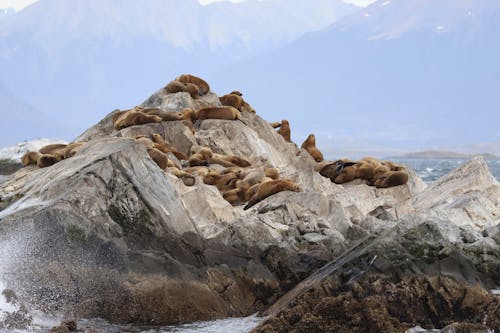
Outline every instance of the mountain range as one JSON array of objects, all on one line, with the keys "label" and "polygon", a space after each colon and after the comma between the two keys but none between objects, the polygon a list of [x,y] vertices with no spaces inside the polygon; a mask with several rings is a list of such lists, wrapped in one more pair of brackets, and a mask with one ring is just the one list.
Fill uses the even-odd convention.
[{"label": "mountain range", "polygon": [[[297,142],[302,142],[310,131],[317,133],[319,145],[335,154],[337,141],[344,148],[349,145],[351,150],[362,150],[368,146],[379,149],[414,150],[498,141],[500,134],[498,130],[500,97],[500,2],[485,0],[389,0],[377,2],[319,32],[308,34],[281,49],[234,66],[220,90],[228,90],[236,85],[248,94],[248,100],[255,101],[254,107],[268,119],[290,119]],[[217,73],[211,80],[223,73]]]},{"label": "mountain range", "polygon": [[[365,8],[355,7],[336,0],[250,1],[238,4],[222,2],[201,7],[196,0],[147,0],[139,2],[127,0],[42,0],[24,10],[0,21],[0,68],[4,74],[0,80],[17,100],[38,110],[77,131],[88,126],[113,109],[130,107],[141,102],[147,95],[181,73],[191,73],[204,77],[218,94],[238,89],[264,119],[276,120],[287,119],[291,122],[293,139],[300,144],[310,132],[316,133],[318,144],[327,156],[340,156],[354,152],[358,154],[397,154],[404,151],[471,145],[499,141],[500,69],[500,2],[487,0],[380,0]],[[42,136],[62,136],[55,131]]]},{"label": "mountain range", "polygon": [[263,2],[254,0],[239,4],[225,2],[202,6],[195,0],[145,0],[141,1],[121,0],[41,0],[21,11],[0,21],[0,68],[2,72],[1,83],[22,102],[82,130],[115,108],[126,108],[138,104],[151,92],[164,85],[181,73],[192,73],[202,76],[234,63],[283,46],[307,32],[323,29],[339,18],[358,9],[339,0],[274,0]]}]

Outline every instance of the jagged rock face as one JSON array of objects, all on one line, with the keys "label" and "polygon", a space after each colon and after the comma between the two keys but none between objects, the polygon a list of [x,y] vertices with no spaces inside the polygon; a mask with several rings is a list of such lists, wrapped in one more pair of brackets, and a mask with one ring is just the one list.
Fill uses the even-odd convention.
[{"label": "jagged rock face", "polygon": [[[210,119],[197,122],[195,134],[178,121],[133,126],[117,131],[112,127],[113,112],[75,140],[88,142],[75,156],[43,169],[28,167],[17,172],[0,185],[0,197],[5,208],[0,213],[0,239],[24,244],[14,261],[7,261],[0,273],[10,272],[9,284],[32,303],[41,304],[47,309],[66,309],[82,316],[98,316],[121,322],[171,323],[250,314],[268,307],[313,271],[341,254],[355,242],[369,235],[380,235],[376,244],[366,244],[361,261],[370,262],[373,257],[379,258],[372,264],[382,273],[400,271],[407,276],[432,272],[451,276],[458,282],[474,279],[490,286],[500,283],[500,259],[497,221],[500,187],[491,176],[483,160],[474,160],[428,188],[412,171],[408,184],[387,189],[351,184],[337,185],[314,171],[315,162],[306,151],[286,142],[268,123],[257,115],[243,111],[241,119],[235,121]],[[193,186],[187,187],[180,179],[159,169],[142,145],[132,139],[137,136],[159,133],[178,151],[188,154],[193,145],[208,146],[216,153],[235,155],[249,160],[255,166],[272,166],[279,169],[281,178],[291,179],[302,188],[301,192],[281,192],[261,201],[249,210],[231,206],[214,186],[206,185],[199,176]],[[141,105],[169,111],[221,105],[213,92],[194,100],[186,93],[167,94],[162,88]],[[352,260],[349,267],[359,266],[359,260]]]},{"label": "jagged rock face", "polygon": [[[453,327],[472,330],[457,330],[461,332],[486,332],[488,328],[500,330],[500,299],[493,296],[477,285],[465,286],[448,277],[407,277],[397,279],[377,274],[368,274],[360,280],[346,284],[340,277],[330,278],[304,295],[280,315],[267,320],[252,332],[272,333],[291,332],[404,332],[417,325],[426,328],[442,328],[449,325],[443,332],[457,332],[449,329]],[[462,322],[466,318],[466,323],[450,326],[455,322]]]}]

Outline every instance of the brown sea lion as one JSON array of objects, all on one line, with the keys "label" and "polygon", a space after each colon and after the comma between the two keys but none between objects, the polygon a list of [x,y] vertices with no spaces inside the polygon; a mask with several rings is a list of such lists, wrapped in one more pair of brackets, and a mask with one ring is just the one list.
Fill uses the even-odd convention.
[{"label": "brown sea lion", "polygon": [[290,123],[286,120],[282,120],[281,125],[278,131],[277,132],[284,138],[286,142],[291,142],[291,132],[289,124]]},{"label": "brown sea lion", "polygon": [[245,201],[246,198],[245,191],[239,188],[236,188],[225,191],[222,192],[223,198],[227,201],[233,206],[243,204],[246,200]]},{"label": "brown sea lion", "polygon": [[223,174],[229,173],[233,173],[237,175],[238,175],[239,178],[242,172],[243,168],[238,166],[232,166],[234,167],[229,167],[224,169]]},{"label": "brown sea lion", "polygon": [[43,154],[39,156],[39,158],[37,160],[37,165],[39,168],[43,168],[51,166],[59,162],[63,159],[61,155]]},{"label": "brown sea lion", "polygon": [[200,90],[198,86],[192,83],[187,83],[186,86],[186,92],[188,92],[193,99],[199,98],[200,96]]},{"label": "brown sea lion", "polygon": [[115,111],[112,117],[112,123],[115,124],[118,120],[121,117],[128,111],[130,110],[124,110],[122,111],[118,110],[116,111]]},{"label": "brown sea lion", "polygon": [[195,177],[189,173],[186,172],[177,168],[178,167],[169,167],[167,170],[173,174],[178,178],[183,181],[184,185],[189,186],[193,186],[195,183]]},{"label": "brown sea lion", "polygon": [[279,178],[279,170],[275,168],[271,167],[267,167],[269,168],[265,168],[264,172],[266,177],[268,177],[275,180]]},{"label": "brown sea lion", "polygon": [[385,188],[397,186],[406,184],[408,182],[409,176],[407,172],[403,171],[387,171],[387,172],[383,174],[376,179],[374,183],[374,186],[378,188]]},{"label": "brown sea lion", "polygon": [[164,88],[167,93],[173,93],[186,92],[187,88],[186,85],[181,82],[177,81],[179,80],[174,80],[170,82],[164,87]]},{"label": "brown sea lion", "polygon": [[189,108],[184,108],[181,112],[183,120],[191,121],[193,123],[197,120],[196,116],[196,112],[193,109]]},{"label": "brown sea lion", "polygon": [[204,108],[198,111],[197,118],[199,120],[211,119],[234,120],[241,118],[240,111],[233,107],[229,106],[224,106],[222,107],[210,107]]},{"label": "brown sea lion", "polygon": [[241,96],[233,94],[228,94],[219,98],[220,101],[223,106],[231,106],[241,111],[241,110],[243,103],[243,99]]},{"label": "brown sea lion", "polygon": [[61,153],[64,159],[70,158],[77,154],[77,152],[88,142],[75,142],[68,144],[66,147],[61,150]]},{"label": "brown sea lion", "polygon": [[142,136],[140,136],[135,138],[135,141],[139,143],[148,149],[150,149],[154,148],[154,142],[150,139],[146,137]]},{"label": "brown sea lion", "polygon": [[235,182],[235,188],[238,188],[244,191],[245,193],[250,189],[251,185],[247,182],[243,180],[239,180]]},{"label": "brown sea lion", "polygon": [[237,90],[230,92],[231,95],[236,95],[241,97],[242,96],[244,95],[239,91],[235,91]]},{"label": "brown sea lion", "polygon": [[158,108],[145,108],[145,109],[140,112],[142,112],[149,115],[153,115],[158,116],[160,117],[162,121],[178,121],[183,119],[183,117],[181,113],[177,112],[170,112],[164,111]]},{"label": "brown sea lion", "polygon": [[119,130],[130,126],[146,124],[151,123],[157,123],[161,122],[161,118],[157,116],[153,115],[148,115],[144,113],[135,111],[134,110],[130,110],[117,119],[117,120],[114,124],[115,129]]},{"label": "brown sea lion", "polygon": [[281,127],[281,122],[272,122],[270,123],[269,123],[272,127],[276,129],[277,128]]},{"label": "brown sea lion", "polygon": [[67,144],[49,144],[39,149],[39,152],[42,154],[56,154],[61,152],[61,150],[67,147]]},{"label": "brown sea lion", "polygon": [[251,163],[248,161],[242,158],[232,155],[213,154],[213,156],[212,157],[216,159],[221,159],[231,163],[232,164],[236,166],[244,168],[247,167],[251,166]]},{"label": "brown sea lion", "polygon": [[[208,164],[218,164],[227,168],[236,166],[235,164],[229,161],[224,158],[213,156],[214,157],[209,157],[207,160]],[[219,155],[218,153],[217,155]]]},{"label": "brown sea lion", "polygon": [[37,165],[38,158],[42,155],[42,154],[37,151],[29,151],[23,155],[21,159],[23,166],[33,165]]},{"label": "brown sea lion", "polygon": [[324,160],[323,155],[319,149],[317,149],[316,144],[315,138],[314,134],[310,134],[306,140],[302,144],[301,148],[306,150],[316,162],[321,162]]},{"label": "brown sea lion", "polygon": [[349,166],[345,166],[340,173],[333,181],[337,184],[342,184],[347,183],[353,181],[356,177],[356,168],[357,170],[356,164]]},{"label": "brown sea lion", "polygon": [[[343,170],[348,167],[351,167],[357,163],[345,160],[338,160],[334,162],[329,162],[325,161],[318,163],[315,168],[322,176],[328,178],[333,182],[335,182],[335,179],[342,174]],[[339,182],[344,179],[339,178]]]},{"label": "brown sea lion", "polygon": [[246,210],[250,208],[254,205],[268,197],[274,194],[284,191],[289,191],[300,192],[301,190],[299,186],[295,183],[289,180],[280,179],[276,180],[273,180],[261,183],[258,187],[254,195],[250,199],[246,206],[243,208]]},{"label": "brown sea lion", "polygon": [[193,175],[198,175],[202,177],[203,177],[209,174],[210,171],[207,167],[203,166],[197,166],[193,167],[189,167],[182,170]]},{"label": "brown sea lion", "polygon": [[176,79],[176,80],[184,84],[186,84],[190,83],[196,85],[199,89],[199,95],[203,95],[207,94],[210,90],[210,88],[207,82],[200,78],[193,75],[188,74],[184,74],[180,76]]},{"label": "brown sea lion", "polygon": [[262,182],[263,178],[266,177],[265,173],[262,169],[258,168],[256,168],[246,173],[242,173],[242,180],[243,180],[252,186],[253,185]]},{"label": "brown sea lion", "polygon": [[148,153],[151,158],[160,168],[161,169],[166,171],[167,167],[171,167],[175,166],[168,158],[164,153],[157,149],[153,148],[147,150]]},{"label": "brown sea lion", "polygon": [[373,178],[375,170],[375,166],[371,163],[368,163],[364,161],[358,161],[355,176],[355,178],[366,180],[370,181]]},{"label": "brown sea lion", "polygon": [[188,160],[189,161],[189,165],[190,167],[199,166],[205,166],[209,164],[207,160],[212,157],[213,153],[211,149],[207,147],[192,147],[192,152],[195,151],[194,155],[193,153],[192,153]]}]

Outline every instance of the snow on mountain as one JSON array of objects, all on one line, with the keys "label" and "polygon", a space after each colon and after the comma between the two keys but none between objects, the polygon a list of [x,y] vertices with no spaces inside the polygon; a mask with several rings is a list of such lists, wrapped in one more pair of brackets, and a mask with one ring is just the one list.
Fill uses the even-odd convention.
[{"label": "snow on mountain", "polygon": [[439,34],[447,34],[456,33],[463,34],[482,33],[493,20],[499,20],[500,2],[487,0],[380,0],[360,11],[343,20],[332,28],[346,30],[355,29],[361,31],[371,39],[385,39],[398,38],[408,33],[429,30]]},{"label": "snow on mountain", "polygon": [[17,144],[13,146],[8,147],[0,148],[0,160],[6,160],[19,161],[24,154],[29,151],[37,151],[41,148],[45,146],[50,144],[61,143],[66,144],[67,142],[61,139],[57,139],[39,138],[41,139],[36,139],[28,141],[24,141]]}]

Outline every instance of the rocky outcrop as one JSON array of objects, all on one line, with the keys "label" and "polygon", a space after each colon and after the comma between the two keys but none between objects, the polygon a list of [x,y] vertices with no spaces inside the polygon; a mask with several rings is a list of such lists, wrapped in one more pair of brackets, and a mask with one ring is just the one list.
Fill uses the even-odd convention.
[{"label": "rocky outcrop", "polygon": [[[433,299],[417,304],[423,310],[406,320],[411,303],[397,313],[387,297],[375,297],[377,292],[369,283],[375,279],[396,296],[408,300],[430,292],[429,286],[441,288],[432,281],[443,281],[445,288],[455,288],[454,295],[467,294],[470,282],[476,284],[475,290],[493,305],[493,299],[480,288],[499,286],[500,262],[497,213],[499,186],[480,159],[473,160],[437,183],[427,186],[412,171],[406,185],[383,189],[355,183],[336,185],[315,171],[315,162],[307,152],[286,141],[263,119],[254,113],[242,111],[239,120],[207,119],[196,123],[194,132],[180,121],[169,121],[114,129],[112,119],[116,110],[75,140],[88,142],[74,156],[43,169],[30,166],[15,173],[0,185],[0,197],[4,208],[0,213],[0,244],[24,244],[6,255],[0,254],[0,278],[32,306],[45,311],[62,311],[84,317],[103,317],[112,321],[163,324],[245,315],[266,310],[274,317],[264,325],[273,330],[295,312],[297,327],[315,327],[313,322],[324,322],[327,328],[351,329],[358,323],[371,323],[400,330],[411,324],[437,327],[457,321],[464,312],[455,305],[458,300],[450,296],[444,305]],[[248,210],[229,204],[215,186],[205,184],[201,176],[195,176],[194,186],[186,186],[181,179],[158,167],[135,137],[158,133],[179,152],[189,155],[192,147],[207,146],[215,153],[245,158],[255,167],[276,167],[281,179],[290,179],[301,188],[301,192],[284,191],[264,199]],[[221,105],[216,94],[208,93],[193,99],[187,92],[168,93],[162,88],[141,105],[171,111]],[[348,311],[377,305],[381,313],[342,321],[322,318],[331,309]],[[470,323],[477,323],[475,310],[466,316]],[[432,306],[447,311],[442,316],[429,310]],[[412,283],[417,285],[413,291],[400,291]],[[438,318],[424,321],[433,312]],[[309,311],[294,310],[296,304]],[[187,162],[175,160],[180,168]]]}]

